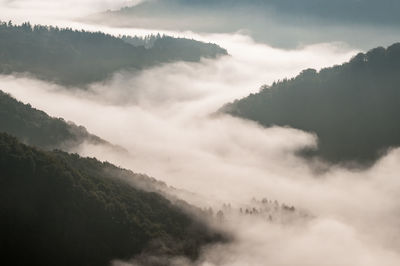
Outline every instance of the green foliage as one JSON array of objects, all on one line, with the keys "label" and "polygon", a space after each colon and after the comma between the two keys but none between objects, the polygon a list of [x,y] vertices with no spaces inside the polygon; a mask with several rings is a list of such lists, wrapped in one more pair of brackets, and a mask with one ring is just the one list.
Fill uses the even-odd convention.
[{"label": "green foliage", "polygon": [[221,111],[237,116],[253,120],[265,126],[288,126],[316,133],[320,141],[318,151],[306,153],[310,155],[317,155],[331,162],[337,163],[350,161],[363,164],[372,163],[390,147],[400,146],[400,125],[398,116],[400,111],[400,42],[387,48],[376,48],[365,54],[361,53],[356,56],[349,62],[339,66],[323,69],[318,73],[314,70],[305,70],[295,78],[274,83],[270,88],[266,86],[258,93],[224,106]]},{"label": "green foliage", "polygon": [[84,158],[58,151],[46,152],[24,145],[11,136],[0,133],[0,250],[2,261],[8,265],[108,265],[111,259],[128,259],[137,254],[156,252],[165,255],[185,255],[195,259],[202,245],[222,239],[221,236],[155,192],[146,192],[130,185],[118,177],[118,172],[124,175],[129,175],[134,180],[141,177],[106,163],[102,163],[94,159]]},{"label": "green foliage", "polygon": [[180,61],[188,61],[195,62],[200,61],[201,58],[214,58],[220,54],[226,55],[227,51],[220,48],[218,45],[210,43],[205,44],[205,43],[191,39],[181,38],[176,38],[164,35],[163,36],[159,35],[149,35],[143,38],[135,36],[134,37],[126,36],[121,36],[122,40],[135,46],[143,46],[152,52],[159,62]]},{"label": "green foliage", "polygon": [[[36,25],[32,27],[28,22],[21,25],[14,25],[10,23],[0,23],[0,73],[7,74],[15,72],[28,72],[39,78],[70,86],[83,86],[93,82],[102,81],[116,71],[124,69],[142,69],[161,63],[179,60],[192,61],[197,61],[202,57],[215,57],[226,54],[226,51],[218,46],[184,39],[174,39],[168,42],[156,41],[157,46],[147,49],[143,46],[135,46],[120,38],[99,32],[91,32]],[[185,48],[180,54],[181,46]],[[171,47],[171,43],[176,46]]]},{"label": "green foliage", "polygon": [[94,135],[90,134],[84,127],[76,125],[61,118],[54,118],[39,110],[33,108],[28,104],[23,104],[0,90],[0,132],[5,132],[13,135],[25,143],[46,149],[66,149],[78,146],[79,145],[86,141],[93,144],[112,145],[107,142]]}]

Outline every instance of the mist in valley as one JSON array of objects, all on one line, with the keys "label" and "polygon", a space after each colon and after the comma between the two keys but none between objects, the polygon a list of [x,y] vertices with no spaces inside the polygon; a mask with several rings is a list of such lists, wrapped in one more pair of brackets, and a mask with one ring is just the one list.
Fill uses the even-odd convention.
[{"label": "mist in valley", "polygon": [[[29,74],[0,75],[0,89],[20,100],[53,116],[60,117],[85,126],[90,132],[126,149],[128,153],[120,153],[102,146],[86,143],[70,151],[104,160],[139,173],[144,173],[188,193],[178,194],[183,200],[202,208],[212,208],[215,216],[219,210],[224,210],[224,217],[216,225],[234,236],[234,240],[229,243],[206,246],[195,263],[180,257],[161,258],[172,265],[230,266],[237,265],[316,265],[390,266],[400,265],[400,241],[399,237],[400,205],[397,199],[400,191],[399,171],[400,149],[392,149],[370,168],[361,170],[352,169],[319,161],[309,161],[297,154],[304,147],[318,148],[318,139],[315,134],[291,128],[273,127],[265,128],[253,122],[215,113],[224,104],[256,92],[264,84],[269,85],[278,80],[294,77],[304,69],[311,68],[319,69],[348,61],[361,50],[340,41],[300,46],[294,49],[278,48],[255,42],[251,37],[238,33],[199,33],[188,31],[110,27],[77,22],[74,18],[103,10],[122,7],[128,1],[80,1],[79,13],[67,8],[68,12],[52,13],[64,6],[76,5],[76,1],[1,1],[1,16],[12,16],[22,21],[28,20],[105,32],[116,35],[122,34],[143,35],[159,32],[218,44],[228,50],[229,55],[216,59],[203,59],[198,63],[177,62],[165,64],[140,71],[119,71],[107,80],[89,85],[88,89],[70,88],[36,79]],[[113,261],[113,265],[141,265],[141,260]],[[282,204],[295,207],[294,213],[287,212]],[[28,15],[27,9],[33,6],[39,10]],[[49,11],[40,9],[42,5],[49,6]],[[268,206],[261,205],[266,198]]]}]

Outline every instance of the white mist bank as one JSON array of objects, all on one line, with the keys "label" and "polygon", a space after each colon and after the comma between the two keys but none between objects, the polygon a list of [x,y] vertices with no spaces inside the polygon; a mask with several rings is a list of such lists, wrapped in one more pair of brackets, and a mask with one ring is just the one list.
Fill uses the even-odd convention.
[{"label": "white mist bank", "polygon": [[[196,265],[209,266],[242,265],[300,265],[367,266],[381,265],[390,266],[400,265],[399,218],[400,204],[397,199],[400,191],[399,169],[400,151],[394,150],[369,170],[356,172],[337,167],[322,175],[316,176],[305,162],[293,154],[301,147],[317,145],[317,139],[312,134],[289,128],[263,128],[254,123],[227,116],[211,116],[215,111],[225,103],[257,91],[260,86],[287,77],[293,77],[302,70],[310,67],[318,69],[346,61],[358,51],[349,50],[338,44],[323,44],[305,47],[295,50],[281,50],[258,44],[241,35],[195,35],[200,38],[210,39],[227,48],[231,55],[217,60],[204,60],[199,63],[177,63],[164,65],[136,73],[128,72],[117,73],[108,81],[92,85],[89,91],[71,90],[23,75],[11,76],[0,76],[0,89],[10,93],[18,99],[46,112],[50,115],[64,118],[85,126],[91,132],[113,143],[124,147],[130,152],[130,156],[110,153],[97,146],[83,146],[77,151],[82,155],[94,156],[101,160],[106,160],[138,172],[149,174],[174,186],[194,192],[207,200],[202,206],[219,206],[223,201],[238,206],[247,202],[253,197],[259,198],[266,197],[306,209],[316,217],[307,222],[285,225],[268,223],[264,220],[250,217],[244,218],[237,217],[227,221],[226,227],[236,235],[236,241],[226,245],[212,246],[205,250]],[[191,264],[186,260],[171,257],[171,263],[182,265]]]},{"label": "white mist bank", "polygon": [[118,9],[125,6],[133,5],[140,2],[142,0],[59,0],[55,1],[51,0],[0,0],[0,20],[14,20],[20,22],[24,22],[28,20],[33,21],[36,23],[49,23],[61,20],[69,20],[90,14],[104,11],[110,9]]},{"label": "white mist bank", "polygon": [[[291,51],[285,51],[254,43],[245,37],[233,35],[220,40],[227,44],[231,55],[217,60],[205,60],[200,63],[179,63],[169,64],[136,73],[124,72],[118,73],[108,82],[91,85],[91,92],[80,91],[66,92],[62,87],[27,78],[4,76],[0,79],[0,88],[10,93],[20,100],[28,102],[54,116],[59,116],[85,126],[91,132],[113,143],[127,148],[132,153],[132,158],[116,158],[111,154],[105,154],[100,151],[94,152],[90,149],[81,152],[115,162],[125,167],[152,175],[164,180],[172,185],[194,191],[213,183],[221,183],[215,187],[215,194],[219,194],[226,190],[225,184],[229,184],[235,178],[241,179],[243,175],[252,176],[252,171],[259,171],[257,165],[263,165],[266,158],[274,159],[277,154],[283,154],[289,158],[293,157],[292,151],[304,145],[314,145],[315,140],[313,136],[291,129],[264,129],[252,123],[229,117],[211,118],[209,116],[225,103],[257,91],[260,86],[265,83],[269,84],[278,79],[295,76],[303,69],[309,67],[319,68],[348,60],[356,51],[348,51],[331,44],[324,44]],[[226,171],[234,173],[227,180],[217,177],[221,175],[225,176]],[[246,160],[257,167],[242,168],[239,164],[246,164]],[[203,167],[212,164],[219,159],[218,167]],[[272,170],[280,165],[272,162],[268,167]],[[231,186],[233,190],[240,192],[241,187]],[[293,164],[299,164],[294,158]]]},{"label": "white mist bank", "polygon": [[[92,85],[89,92],[78,90],[66,91],[63,87],[34,79],[26,75],[0,76],[0,89],[10,93],[18,99],[48,113],[85,126],[92,133],[129,150],[130,155],[113,153],[98,146],[84,145],[77,150],[81,155],[94,156],[101,160],[107,160],[121,166],[153,176],[173,186],[194,192],[199,197],[186,199],[202,207],[213,206],[215,210],[223,203],[230,203],[236,208],[245,204],[253,197],[273,199],[308,211],[314,216],[305,222],[294,221],[288,224],[270,223],[263,218],[248,216],[231,216],[223,226],[234,234],[235,242],[206,248],[197,262],[192,263],[183,258],[169,258],[172,265],[227,266],[279,266],[283,265],[310,266],[400,266],[400,243],[399,239],[400,205],[398,198],[400,191],[400,150],[393,150],[370,169],[363,171],[351,171],[338,166],[321,175],[316,175],[304,161],[293,154],[303,146],[316,146],[318,140],[312,134],[289,128],[262,128],[254,123],[227,116],[215,117],[211,115],[225,103],[257,91],[260,86],[287,77],[292,77],[308,67],[319,69],[346,61],[358,52],[338,43],[307,46],[294,50],[282,50],[255,43],[249,38],[239,34],[208,34],[120,28],[85,24],[70,20],[100,11],[124,6],[127,1],[89,0],[80,1],[70,0],[55,1],[41,0],[0,0],[0,19],[54,25],[94,31],[100,30],[112,34],[144,35],[157,32],[217,43],[228,50],[231,56],[216,60],[204,60],[200,63],[177,63],[164,65],[136,73],[128,72],[117,73],[108,81]],[[133,262],[115,262],[115,265],[137,265]]]}]

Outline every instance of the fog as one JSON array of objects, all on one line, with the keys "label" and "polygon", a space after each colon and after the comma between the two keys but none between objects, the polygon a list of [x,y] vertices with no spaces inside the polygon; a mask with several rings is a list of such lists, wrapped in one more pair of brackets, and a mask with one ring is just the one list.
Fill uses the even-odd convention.
[{"label": "fog", "polygon": [[[358,51],[350,50],[339,44],[321,44],[297,50],[285,51],[254,43],[251,39],[238,35],[211,35],[203,38],[212,38],[229,49],[230,55],[217,60],[204,60],[199,63],[176,63],[164,65],[140,72],[120,72],[104,83],[93,84],[89,91],[75,90],[66,90],[60,86],[33,79],[26,75],[0,77],[0,87],[17,98],[49,113],[86,126],[89,131],[126,148],[131,155],[113,154],[97,146],[84,145],[76,151],[83,155],[93,156],[133,170],[151,175],[175,187],[193,192],[199,197],[185,199],[194,204],[204,207],[212,206],[216,210],[224,203],[230,203],[236,209],[249,203],[251,198],[265,197],[306,210],[311,216],[305,221],[294,220],[287,224],[269,223],[262,217],[232,215],[228,217],[222,226],[235,235],[235,242],[206,248],[196,265],[393,265],[399,264],[398,213],[399,205],[397,198],[400,187],[398,179],[400,151],[394,150],[370,170],[354,172],[337,166],[322,174],[315,174],[309,164],[295,155],[295,151],[306,146],[316,147],[318,139],[312,134],[289,128],[262,128],[254,123],[226,116],[213,115],[218,108],[227,102],[257,91],[262,84],[269,84],[275,80],[293,76],[303,69],[309,67],[319,68],[347,60]],[[181,258],[171,258],[171,263],[178,265],[190,263]]]},{"label": "fog", "polygon": [[[231,203],[233,210],[219,226],[234,234],[234,242],[206,247],[198,261],[190,262],[184,258],[168,258],[173,265],[223,266],[228,265],[314,265],[351,266],[400,265],[399,216],[400,204],[398,200],[400,189],[399,171],[400,150],[394,149],[370,169],[356,171],[332,165],[327,172],[317,173],[312,169],[321,162],[308,162],[294,154],[303,147],[318,147],[318,138],[311,133],[289,128],[262,128],[255,123],[214,113],[225,103],[258,91],[261,85],[298,74],[302,70],[310,67],[318,69],[347,61],[359,51],[340,43],[322,43],[291,50],[284,50],[257,43],[242,34],[204,34],[171,31],[166,33],[214,42],[228,49],[230,55],[216,60],[203,60],[199,63],[171,63],[138,72],[118,72],[108,81],[90,85],[89,90],[69,89],[32,78],[27,74],[0,77],[0,89],[8,92],[18,99],[48,113],[85,126],[90,132],[127,149],[129,154],[119,154],[102,147],[85,144],[72,151],[85,156],[94,156],[140,173],[145,173],[178,188],[192,192],[197,196],[183,198],[196,206],[220,209],[223,203]],[[79,1],[81,7],[77,10],[67,8],[63,16],[61,8],[74,6],[75,1],[37,1],[31,6],[31,0],[19,1],[1,1],[1,15],[14,16],[24,21],[28,18],[34,21],[105,31],[114,34],[146,34],[158,30],[129,29],[90,25],[67,21],[71,17],[88,13],[95,2],[96,9],[115,8],[127,1]],[[276,219],[271,222],[261,215],[239,215],[239,208],[250,206],[252,197],[259,199],[264,198],[295,206],[297,211],[308,213],[306,219],[296,215],[284,224]],[[138,265],[136,260],[128,262],[115,262],[115,265]],[[39,10],[28,14],[27,7]],[[49,9],[40,10],[43,4]]]},{"label": "fog", "polygon": [[[240,195],[243,187],[234,185],[233,180],[241,180],[244,174],[247,179],[256,178],[268,168],[271,173],[285,167],[276,163],[282,156],[287,157],[291,164],[305,167],[296,161],[291,152],[305,145],[315,145],[314,136],[292,129],[284,129],[280,128],[264,129],[252,123],[229,117],[212,118],[212,114],[225,103],[254,92],[264,83],[270,83],[281,78],[294,76],[305,67],[319,67],[344,61],[351,57],[356,52],[330,44],[307,47],[301,50],[285,51],[257,44],[242,36],[220,36],[216,40],[229,49],[230,55],[217,61],[205,60],[200,63],[174,63],[135,73],[123,72],[115,74],[112,79],[104,83],[92,85],[89,92],[78,90],[69,93],[61,87],[23,77],[1,77],[0,87],[23,101],[45,111],[54,116],[59,116],[85,126],[91,132],[113,143],[126,148],[131,152],[132,158],[114,156],[83,147],[82,154],[93,155],[101,159],[106,159],[133,170],[146,173],[166,181],[171,185],[187,189],[194,192],[206,192],[216,196],[231,192]],[[258,182],[249,182],[249,186],[260,190]],[[203,167],[219,161],[218,167]],[[227,178],[216,177],[220,175],[227,176]],[[267,167],[268,157],[271,165]],[[244,55],[243,50],[250,51]]]}]

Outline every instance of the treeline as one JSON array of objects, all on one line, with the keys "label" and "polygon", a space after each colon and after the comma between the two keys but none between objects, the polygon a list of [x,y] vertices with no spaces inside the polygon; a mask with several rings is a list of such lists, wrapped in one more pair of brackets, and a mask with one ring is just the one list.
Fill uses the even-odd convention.
[{"label": "treeline", "polygon": [[319,157],[333,163],[347,163],[351,162],[363,165],[371,164],[389,149],[400,145],[400,124],[397,119],[400,111],[400,42],[387,48],[379,47],[368,52],[359,54],[345,64],[323,69],[319,72],[312,69],[305,70],[296,77],[292,79],[276,82],[270,86],[264,86],[259,93],[252,94],[247,97],[224,106],[221,111],[236,116],[256,121],[265,126],[288,126],[316,133],[319,139],[318,151],[304,151],[305,155]]},{"label": "treeline", "polygon": [[80,31],[69,28],[62,28],[38,25],[33,26],[29,23],[24,23],[20,25],[14,25],[10,22],[0,22],[0,73],[5,74],[29,72],[38,78],[70,86],[83,86],[93,82],[102,81],[116,71],[124,69],[142,69],[162,63],[181,60],[186,61],[198,61],[202,57],[214,58],[218,56],[227,54],[226,50],[216,45],[203,43],[185,39],[176,39],[169,37],[167,42],[160,40],[156,40],[157,45],[147,49],[143,46],[136,46],[129,43],[129,37],[123,39],[99,32]]},{"label": "treeline", "polygon": [[126,42],[131,44],[136,47],[140,46],[144,46],[147,50],[148,49],[153,47],[156,40],[167,37],[164,35],[161,36],[160,34],[154,35],[155,34],[151,34],[143,37],[134,35],[136,36],[123,35],[119,36],[120,38]]},{"label": "treeline", "polygon": [[35,109],[29,104],[24,104],[18,101],[14,98],[0,90],[0,132],[5,132],[17,137],[21,141],[27,144],[49,150],[55,149],[68,150],[76,147],[85,142],[97,145],[104,145],[113,148],[117,148],[99,137],[89,133],[83,126],[78,126],[71,122],[67,122],[62,118],[55,118],[48,116],[45,112]]},{"label": "treeline", "polygon": [[25,145],[9,135],[0,133],[0,248],[3,262],[9,265],[108,265],[113,258],[126,260],[138,254],[153,254],[168,256],[184,255],[194,260],[199,254],[200,248],[206,244],[224,240],[223,236],[158,194],[144,191],[123,181],[117,174],[130,175],[133,180],[143,178],[130,172],[90,158],[81,158],[75,154],[68,154],[60,151],[46,152]]},{"label": "treeline", "polygon": [[158,55],[158,60],[162,62],[171,60],[171,58],[175,61],[187,61],[196,62],[201,60],[201,58],[214,58],[218,55],[217,50],[220,54],[227,55],[227,50],[223,51],[218,45],[210,43],[205,44],[205,43],[191,39],[183,38],[178,38],[159,34],[155,35],[151,34],[144,37],[133,36],[133,37],[124,35],[119,37],[123,40],[135,46],[143,46],[147,49],[150,49]]}]

